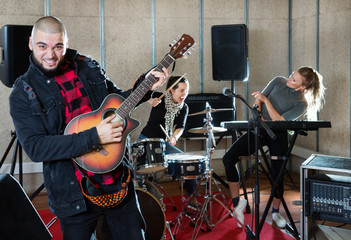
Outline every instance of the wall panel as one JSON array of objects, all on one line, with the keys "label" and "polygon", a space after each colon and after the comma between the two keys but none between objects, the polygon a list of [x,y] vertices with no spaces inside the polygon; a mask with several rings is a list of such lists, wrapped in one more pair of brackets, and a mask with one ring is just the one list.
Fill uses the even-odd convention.
[{"label": "wall panel", "polygon": [[329,1],[323,0],[321,3],[321,13],[320,18],[321,22],[320,29],[320,71],[323,73],[327,89],[326,94],[326,104],[321,113],[321,117],[332,121],[332,130],[321,132],[321,149],[328,154],[342,156],[350,156],[350,76],[350,62],[351,10],[351,1],[336,1],[335,4],[330,4]]},{"label": "wall panel", "polygon": [[[156,43],[155,50],[157,64],[169,50],[168,44],[178,35],[185,33],[190,34],[198,43],[200,35],[200,0],[160,1],[155,0],[155,16],[151,15],[151,0],[136,0],[132,1],[116,0],[104,0],[105,18],[106,70],[109,77],[120,87],[124,89],[131,87],[137,76],[151,67],[152,61],[152,40],[154,36]],[[325,107],[320,114],[320,119],[332,121],[333,128],[320,130],[320,153],[346,156],[350,155],[350,44],[351,2],[347,0],[328,1],[320,0],[320,45],[319,68],[325,79],[324,81],[327,88]],[[249,46],[250,73],[249,84],[249,93],[255,90],[260,90],[276,75],[288,76],[289,60],[289,0],[256,0],[248,2]],[[178,59],[175,74],[180,75],[187,73],[191,86],[191,93],[200,93],[200,51],[203,51],[203,92],[220,93],[224,87],[230,87],[230,81],[217,82],[212,80],[211,33],[211,25],[238,24],[245,23],[245,0],[220,1],[202,0],[203,10],[203,49],[198,49],[186,60]],[[50,12],[63,20],[67,27],[71,46],[83,54],[89,55],[100,61],[100,34],[99,1],[95,0],[80,1],[76,0],[63,0],[61,1],[50,1]],[[294,0],[292,6],[292,68],[295,69],[302,65],[310,65],[315,67],[317,55],[316,46],[316,0]],[[14,1],[0,0],[0,25],[11,24],[33,24],[39,17],[44,15],[44,0]],[[0,141],[0,153],[4,152],[10,139],[10,131],[13,130],[12,121],[8,112],[8,97],[11,90],[3,85],[0,89],[0,102],[3,116],[0,120],[2,127],[0,131],[3,137]],[[310,133],[308,137],[299,137],[297,144],[311,149],[315,149],[315,133]],[[141,120],[143,126],[150,110],[150,106],[144,105],[133,113],[134,117]],[[245,82],[235,82],[237,94],[245,95]],[[245,119],[245,107],[237,101],[238,119]],[[152,35],[151,24],[155,19],[155,36]],[[252,104],[254,100],[250,95],[248,103]],[[141,128],[132,135],[135,139]]]},{"label": "wall panel", "polygon": [[[32,25],[38,18],[44,14],[44,0],[30,0],[26,1],[16,0],[10,1],[4,0],[0,0],[0,27],[7,24],[20,25]],[[8,98],[12,89],[7,87],[0,82],[0,107],[1,111],[0,126],[1,124],[0,133],[1,138],[0,141],[0,152],[1,158],[6,150],[11,140],[11,131],[14,131],[14,127],[9,112],[9,103]],[[31,176],[31,180],[23,179],[27,186],[25,189],[32,192],[35,190],[30,184],[35,185],[35,184],[39,186],[42,182],[42,177],[36,178]],[[5,169],[5,165],[10,165],[12,160],[13,152],[13,147],[7,156],[3,166]],[[23,158],[23,162],[30,162],[30,160],[24,153]]]}]

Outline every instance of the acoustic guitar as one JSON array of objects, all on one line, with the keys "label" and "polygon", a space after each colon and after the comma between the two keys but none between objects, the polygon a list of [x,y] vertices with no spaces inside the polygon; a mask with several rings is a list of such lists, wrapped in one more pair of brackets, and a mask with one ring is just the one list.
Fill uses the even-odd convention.
[{"label": "acoustic guitar", "polygon": [[[106,97],[101,105],[97,110],[77,116],[68,123],[64,133],[66,135],[73,134],[95,127],[104,119],[113,114],[117,116],[111,121],[119,121],[123,126],[122,142],[118,143],[104,144],[97,150],[92,151],[74,158],[73,159],[78,165],[87,170],[96,173],[104,173],[112,170],[119,166],[123,159],[126,147],[126,140],[129,134],[135,130],[139,125],[138,121],[130,117],[131,112],[139,102],[151,88],[153,84],[157,82],[157,79],[151,74],[125,99],[117,94],[111,94]],[[183,34],[177,42],[171,46],[171,50],[155,68],[156,71],[162,71],[163,67],[167,68],[178,58],[185,56],[193,46],[195,43],[193,38],[189,35]]]}]

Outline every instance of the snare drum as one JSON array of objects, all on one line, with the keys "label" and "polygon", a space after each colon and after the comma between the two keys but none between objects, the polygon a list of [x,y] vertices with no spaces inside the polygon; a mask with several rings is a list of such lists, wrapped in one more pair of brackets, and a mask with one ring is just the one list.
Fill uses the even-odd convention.
[{"label": "snare drum", "polygon": [[145,138],[138,141],[132,144],[133,152],[135,152],[137,157],[137,165],[136,169],[138,174],[146,174],[161,171],[165,169],[164,157],[166,145],[164,139],[154,138]]},{"label": "snare drum", "polygon": [[204,173],[205,173],[206,170],[207,156],[189,154],[185,153],[177,153],[173,154],[165,155],[165,158],[168,166],[167,170],[169,175],[177,177],[196,178]]}]

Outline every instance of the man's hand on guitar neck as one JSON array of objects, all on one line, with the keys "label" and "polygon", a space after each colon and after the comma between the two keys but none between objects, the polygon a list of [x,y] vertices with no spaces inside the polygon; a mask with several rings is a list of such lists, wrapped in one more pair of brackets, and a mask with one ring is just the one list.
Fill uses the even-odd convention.
[{"label": "man's hand on guitar neck", "polygon": [[[105,119],[100,122],[96,127],[98,136],[99,137],[99,141],[101,145],[111,143],[117,143],[122,141],[122,138],[123,128],[120,121],[114,121],[116,122],[110,121],[115,118],[115,115],[111,115]],[[162,72],[152,70],[147,74],[152,74],[155,78],[160,79],[152,86],[151,90],[153,90],[163,85],[166,80],[170,75],[167,69],[163,67]]]},{"label": "man's hand on guitar neck", "polygon": [[100,144],[104,144],[120,142],[122,141],[122,137],[123,127],[122,127],[120,122],[119,121],[115,122],[111,122],[111,120],[115,118],[116,115],[112,115],[103,120],[96,126],[98,135],[99,137]]},{"label": "man's hand on guitar neck", "polygon": [[154,69],[149,72],[146,76],[146,79],[150,73],[151,74],[156,78],[159,79],[151,88],[152,91],[160,87],[165,83],[166,79],[170,76],[169,72],[167,68],[163,67],[162,70],[164,72],[155,71]]}]

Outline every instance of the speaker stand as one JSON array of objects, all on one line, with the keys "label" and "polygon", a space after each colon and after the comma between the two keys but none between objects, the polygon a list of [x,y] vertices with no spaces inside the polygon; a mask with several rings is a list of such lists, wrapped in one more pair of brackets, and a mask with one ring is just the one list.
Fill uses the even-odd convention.
[{"label": "speaker stand", "polygon": [[15,143],[15,147],[13,155],[11,167],[10,172],[11,175],[14,176],[14,173],[17,159],[17,155],[18,153],[19,171],[19,181],[21,186],[23,187],[23,155],[22,148],[17,138],[16,133],[15,131],[11,131],[11,134],[12,138],[1,160],[0,165],[0,169],[6,159],[8,154],[14,143]]},{"label": "speaker stand", "polygon": [[[23,188],[23,150],[21,145],[19,142],[15,131],[11,131],[11,135],[12,137],[10,142],[0,162],[0,170],[2,166],[7,157],[8,154],[14,143],[15,143],[15,147],[12,160],[10,174],[13,178],[16,165],[17,159],[17,155],[18,153],[19,173],[19,182],[22,188]],[[31,201],[45,188],[44,183],[42,183],[42,184],[30,197],[29,195],[29,200]],[[49,228],[58,220],[57,216],[55,216],[45,227]]]},{"label": "speaker stand", "polygon": [[[8,146],[0,162],[0,170],[2,166],[7,157],[9,152],[15,142],[15,146],[13,154],[10,172],[10,175],[14,177],[14,175],[17,159],[18,157],[19,177],[19,182],[22,188],[23,186],[23,150],[21,145],[19,142],[15,131],[11,131],[11,135],[12,137]],[[43,182],[43,184],[28,198],[32,201],[43,189],[45,187]]]}]

